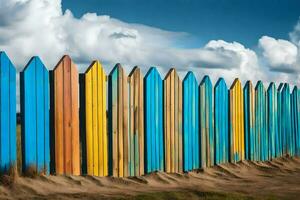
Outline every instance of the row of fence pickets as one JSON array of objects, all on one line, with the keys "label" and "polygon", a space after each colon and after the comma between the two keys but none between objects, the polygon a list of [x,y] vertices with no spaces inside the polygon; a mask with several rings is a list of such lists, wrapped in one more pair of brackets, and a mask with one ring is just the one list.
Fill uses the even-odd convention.
[{"label": "row of fence pickets", "polygon": [[[179,173],[229,162],[237,162],[242,160],[263,161],[287,155],[292,156],[300,155],[300,99],[297,87],[290,93],[289,83],[281,84],[277,89],[273,83],[266,89],[260,80],[255,88],[249,80],[243,88],[239,79],[235,79],[229,90],[223,78],[219,78],[214,88],[209,77],[205,76],[199,86],[193,73],[189,71],[182,82],[174,69],[170,69],[163,81],[156,68],[152,67],[143,78],[139,68],[135,67],[127,77],[121,65],[117,64],[107,77],[99,61],[94,61],[84,74],[79,74],[75,65],[68,56],[64,56],[50,73],[38,57],[33,57],[20,74],[21,139],[22,155],[22,169],[24,173],[33,169],[39,173],[43,173],[105,176],[110,175],[120,177],[137,176],[156,171],[161,171]],[[0,53],[0,171],[6,172],[17,163],[16,140],[16,70],[4,51]]]}]

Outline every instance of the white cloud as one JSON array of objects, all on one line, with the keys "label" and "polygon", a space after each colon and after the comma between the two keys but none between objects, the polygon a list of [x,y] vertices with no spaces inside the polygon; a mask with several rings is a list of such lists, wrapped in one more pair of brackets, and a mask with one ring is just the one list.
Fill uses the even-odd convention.
[{"label": "white cloud", "polygon": [[265,36],[263,36],[259,41],[259,45],[262,49],[263,57],[266,59],[272,70],[286,72],[294,72],[298,70],[299,70],[298,59],[298,47],[294,44],[289,41],[280,39],[277,40],[271,37]]},{"label": "white cloud", "polygon": [[[225,78],[229,85],[236,76],[245,81],[249,79],[254,81],[261,79],[267,81],[274,80],[287,81],[292,75],[285,73],[274,74],[261,64],[261,59],[254,50],[249,49],[237,42],[228,42],[221,40],[212,40],[203,47],[192,49],[183,49],[175,46],[190,35],[186,33],[165,31],[160,29],[139,24],[130,24],[104,15],[100,16],[93,13],[87,13],[80,18],[75,18],[70,10],[62,11],[61,0],[0,0],[0,50],[5,50],[20,70],[27,62],[31,56],[36,55],[40,56],[48,68],[53,68],[63,54],[69,54],[78,65],[84,70],[93,59],[98,59],[104,63],[107,73],[111,70],[114,64],[120,62],[128,71],[135,65],[141,66],[144,72],[151,66],[159,66],[160,71],[164,73],[172,66],[176,66],[182,76],[189,70],[195,71],[200,79],[205,74],[210,75],[214,81],[221,76]],[[262,37],[259,42],[263,52],[263,56],[272,70],[279,69],[278,71],[289,72],[280,68],[295,68],[295,45],[287,41],[277,40],[267,37]],[[293,83],[298,83],[296,78]]]}]

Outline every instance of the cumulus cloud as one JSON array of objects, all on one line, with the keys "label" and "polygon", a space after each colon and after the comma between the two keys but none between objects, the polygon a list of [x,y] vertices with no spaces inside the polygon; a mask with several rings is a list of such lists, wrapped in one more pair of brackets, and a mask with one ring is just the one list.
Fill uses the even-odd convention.
[{"label": "cumulus cloud", "polygon": [[[186,33],[167,31],[145,25],[128,23],[103,15],[98,15],[94,13],[87,13],[79,18],[74,17],[70,10],[62,11],[61,0],[0,0],[0,50],[6,51],[19,69],[23,68],[32,55],[39,55],[48,67],[52,69],[63,54],[69,54],[79,66],[81,71],[87,68],[91,60],[98,59],[103,63],[108,73],[114,64],[120,62],[128,71],[135,65],[139,65],[144,72],[151,66],[158,66],[163,75],[171,66],[175,66],[183,77],[188,70],[195,71],[200,80],[204,74],[210,75],[214,81],[222,75],[229,83],[236,77],[240,77],[244,81],[248,79],[255,81],[259,79],[270,81],[274,78],[281,81],[289,80],[291,76],[290,71],[297,71],[299,43],[273,39],[266,36],[259,39],[259,45],[262,50],[262,58],[254,51],[237,42],[228,42],[221,40],[212,40],[202,47],[191,49],[184,49],[176,46],[190,36]],[[295,33],[291,33],[293,40],[299,40],[300,24],[295,29]],[[261,59],[265,60],[266,65],[261,63]],[[275,70],[283,73],[275,74]]]},{"label": "cumulus cloud", "polygon": [[280,39],[277,40],[271,37],[265,36],[263,36],[263,37],[259,39],[259,46],[262,48],[264,57],[268,63],[271,69],[271,70],[285,72],[289,73],[293,73],[299,69],[298,56],[299,58],[298,48],[296,45],[289,41]]}]

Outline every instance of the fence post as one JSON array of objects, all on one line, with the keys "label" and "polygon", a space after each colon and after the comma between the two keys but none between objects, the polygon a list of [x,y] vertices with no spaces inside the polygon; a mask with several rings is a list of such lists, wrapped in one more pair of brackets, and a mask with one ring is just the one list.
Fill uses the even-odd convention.
[{"label": "fence post", "polygon": [[145,122],[145,172],[148,173],[156,171],[164,171],[164,157],[163,140],[164,142],[163,133],[163,82],[156,68],[151,67],[144,78],[144,96],[145,104],[144,102],[145,110],[144,108]]},{"label": "fence post", "polygon": [[294,87],[291,98],[292,112],[292,125],[294,139],[295,149],[295,155],[299,156],[300,154],[300,116],[300,107],[299,109],[300,103],[300,90],[296,87],[298,86],[294,86]]},{"label": "fence post", "polygon": [[183,159],[184,171],[188,171],[199,168],[199,157],[200,159],[199,152],[199,95],[198,84],[193,72],[188,72],[183,81]]},{"label": "fence post", "polygon": [[50,166],[50,159],[49,120],[49,73],[47,69],[39,58],[40,57],[33,57],[20,74],[20,90],[21,99],[20,99],[22,123],[21,122],[22,134],[22,161],[23,165],[22,168],[24,173],[33,170],[39,173],[44,173],[49,174]]},{"label": "fence post", "polygon": [[269,144],[269,157],[272,159],[276,157],[276,147],[278,144],[278,126],[277,121],[278,123],[277,114],[278,111],[277,106],[277,93],[275,83],[271,82],[268,88],[267,92],[268,100],[267,99],[268,103],[267,105],[268,107],[268,124]]},{"label": "fence post", "polygon": [[244,152],[244,117],[243,92],[240,80],[236,78],[231,86],[229,100],[230,98],[230,153],[230,161],[233,162],[237,162],[241,160],[244,160],[245,153]]},{"label": "fence post", "polygon": [[100,176],[108,176],[108,136],[107,131],[106,108],[106,75],[99,61],[93,61],[85,73],[80,75],[80,107],[81,127],[82,149],[83,168],[83,172],[89,175]]},{"label": "fence post", "polygon": [[229,152],[229,124],[228,126],[229,120],[228,121],[229,113],[228,91],[228,89],[225,80],[221,77],[217,82],[214,88],[214,117],[215,145],[215,164],[219,164],[228,162]]},{"label": "fence post", "polygon": [[8,173],[10,169],[16,167],[16,125],[16,72],[15,68],[8,57],[5,52],[0,52],[0,112],[0,171],[2,173]]},{"label": "fence post", "polygon": [[129,154],[129,176],[140,176],[144,174],[144,101],[143,90],[144,92],[143,83],[143,79],[141,71],[138,67],[134,67],[134,68],[129,75],[128,80],[129,78],[129,88],[128,86],[129,94],[129,145],[130,149]]},{"label": "fence post", "polygon": [[79,108],[78,101],[79,97],[78,90],[78,84],[79,84],[77,68],[69,56],[63,56],[51,73],[52,78],[51,79],[51,99],[52,106],[51,116],[53,125],[52,142],[52,148],[55,148],[52,157],[54,164],[56,174],[68,174],[79,175],[80,173],[79,127]]},{"label": "fence post", "polygon": [[167,74],[164,80],[164,120],[165,154],[165,164],[166,172],[170,172],[177,173],[182,172],[182,83],[179,77],[174,68],[171,68]]}]

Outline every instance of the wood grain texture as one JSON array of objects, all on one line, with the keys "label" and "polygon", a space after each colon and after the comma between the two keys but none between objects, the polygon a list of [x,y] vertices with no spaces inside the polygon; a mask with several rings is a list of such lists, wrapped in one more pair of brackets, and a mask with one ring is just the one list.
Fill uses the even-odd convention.
[{"label": "wood grain texture", "polygon": [[109,157],[112,161],[110,166],[110,175],[118,177],[125,177],[129,175],[129,170],[128,166],[129,160],[129,136],[128,131],[129,127],[128,120],[128,111],[129,113],[128,104],[128,88],[127,77],[125,74],[123,69],[120,64],[117,64],[111,72],[109,76],[109,111],[110,127],[109,138],[111,147],[110,148]]},{"label": "wood grain texture", "polygon": [[230,161],[235,163],[241,160],[244,160],[244,111],[243,91],[241,85],[241,83],[239,79],[235,79],[230,89],[230,124]]},{"label": "wood grain texture", "polygon": [[130,149],[129,154],[129,161],[128,165],[129,169],[129,176],[139,176],[144,174],[144,120],[143,122],[144,114],[144,110],[143,105],[144,107],[143,96],[143,79],[141,71],[137,66],[131,72],[128,79],[129,81],[129,121],[130,122],[129,129],[129,145]]},{"label": "wood grain texture", "polygon": [[207,167],[215,165],[214,164],[214,138],[213,117],[213,97],[212,84],[210,79],[208,76],[204,76],[200,84],[200,135],[201,147],[200,145],[201,151],[201,167],[203,168]]},{"label": "wood grain texture", "polygon": [[177,173],[181,172],[182,168],[182,147],[180,147],[182,142],[183,141],[178,139],[183,137],[179,136],[182,135],[182,116],[180,112],[182,105],[181,106],[182,98],[182,82],[179,77],[174,68],[172,68],[167,74],[164,80],[164,111],[165,115],[164,126],[165,127],[164,132],[166,140],[165,141],[165,161],[166,165],[165,166],[166,172],[170,173]]},{"label": "wood grain texture", "polygon": [[199,95],[198,84],[194,74],[192,72],[188,72],[183,81],[183,138],[183,171],[190,171],[194,169],[199,169],[199,158],[200,160],[199,151]]},{"label": "wood grain texture", "polygon": [[108,150],[107,139],[108,141],[106,118],[106,75],[99,61],[93,61],[92,63],[83,75],[84,77],[82,84],[85,86],[84,91],[86,91],[82,93],[84,102],[80,103],[84,108],[84,120],[85,126],[84,135],[86,142],[86,161],[86,167],[88,175],[100,176],[108,176]]},{"label": "wood grain texture", "polygon": [[5,52],[0,52],[0,173],[8,173],[10,168],[15,166],[17,157],[16,156],[16,71],[14,66],[8,57]]},{"label": "wood grain texture", "polygon": [[144,78],[144,98],[145,104],[144,102],[145,122],[145,152],[146,150],[145,157],[145,172],[148,173],[156,171],[164,171],[164,152],[163,143],[164,139],[163,128],[163,82],[156,68],[151,67]]},{"label": "wood grain texture", "polygon": [[215,142],[214,147],[215,147],[214,151],[215,155],[215,164],[219,164],[228,162],[229,160],[229,126],[228,122],[229,111],[228,90],[227,86],[224,79],[220,78],[217,82],[214,88],[214,118]]},{"label": "wood grain texture", "polygon": [[269,149],[268,147],[269,153],[269,159],[274,159],[276,156],[276,147],[278,144],[278,127],[277,108],[277,93],[275,83],[271,82],[268,88],[267,93],[267,104],[268,108],[267,112],[268,134],[268,141]]},{"label": "wood grain texture", "polygon": [[20,101],[22,117],[22,155],[23,171],[24,173],[27,169],[34,170],[38,173],[42,173],[49,174],[50,166],[50,155],[49,126],[49,73],[47,69],[39,58],[40,57],[33,57],[26,66],[20,75],[21,101]]},{"label": "wood grain texture", "polygon": [[55,144],[55,162],[56,174],[68,174],[79,175],[80,171],[79,128],[79,106],[78,102],[79,98],[78,89],[78,74],[76,66],[74,65],[69,56],[64,56],[59,62],[53,71],[53,82],[51,83],[53,86],[53,93],[51,98],[54,98],[54,120],[53,118],[54,124]]}]

